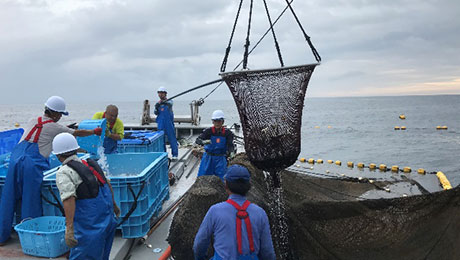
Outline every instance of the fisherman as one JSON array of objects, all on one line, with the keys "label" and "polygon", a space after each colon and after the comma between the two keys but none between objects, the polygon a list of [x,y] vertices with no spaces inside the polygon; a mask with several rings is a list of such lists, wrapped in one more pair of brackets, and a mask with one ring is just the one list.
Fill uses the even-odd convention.
[{"label": "fisherman", "polygon": [[94,114],[92,119],[94,120],[106,118],[107,123],[106,132],[103,144],[105,154],[117,153],[117,141],[124,139],[124,126],[122,120],[118,116],[118,107],[114,105],[107,105],[105,112],[97,112]]},{"label": "fisherman", "polygon": [[22,137],[19,143],[14,149],[11,155],[8,171],[2,193],[0,205],[0,245],[3,245],[10,237],[13,220],[16,209],[21,205],[20,219],[31,218],[42,216],[42,207],[40,193],[41,185],[43,177],[43,172],[51,168],[48,159],[52,150],[52,142],[54,137],[60,133],[68,133],[78,136],[101,135],[102,128],[96,128],[93,130],[75,130],[61,125],[57,123],[63,115],[68,115],[64,99],[58,96],[52,96],[46,101],[44,115],[30,120]]},{"label": "fisherman", "polygon": [[202,157],[198,173],[198,176],[207,175],[215,175],[223,179],[227,166],[227,157],[233,157],[234,153],[234,147],[233,140],[234,136],[232,132],[224,127],[224,113],[220,110],[215,110],[212,115],[212,120],[213,126],[204,130],[198,137],[195,142],[197,145],[204,145],[205,152]]},{"label": "fisherman", "polygon": [[92,159],[80,160],[77,156],[77,150],[79,147],[75,137],[67,133],[63,133],[56,136],[53,141],[53,152],[58,158],[62,165],[56,173],[56,183],[64,209],[66,222],[65,239],[66,244],[71,248],[69,259],[109,259],[111,249],[115,233],[117,223],[115,216],[119,217],[120,211],[115,202],[112,187],[98,163]]},{"label": "fisherman", "polygon": [[177,160],[178,154],[178,146],[177,142],[175,129],[174,124],[174,115],[172,105],[173,107],[173,101],[167,99],[167,91],[164,86],[159,87],[157,92],[160,99],[155,105],[154,114],[157,116],[156,121],[158,125],[158,130],[164,131],[164,133],[167,137],[172,151],[172,160]]},{"label": "fisherman", "polygon": [[200,226],[194,241],[193,252],[194,250],[195,260],[200,260],[209,259],[206,255],[208,247],[212,238],[214,242],[214,255],[212,260],[219,260],[223,259],[230,260],[243,260],[247,259],[274,260],[275,254],[271,237],[268,218],[264,210],[255,204],[250,203],[246,198],[246,194],[251,189],[250,178],[250,174],[247,168],[240,165],[233,165],[227,168],[225,178],[225,186],[229,197],[227,201],[216,204],[210,207]]}]

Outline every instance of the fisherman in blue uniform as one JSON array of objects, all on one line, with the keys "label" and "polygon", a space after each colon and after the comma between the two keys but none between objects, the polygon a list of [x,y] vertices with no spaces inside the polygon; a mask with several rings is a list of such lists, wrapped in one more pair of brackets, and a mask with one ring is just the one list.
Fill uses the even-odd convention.
[{"label": "fisherman in blue uniform", "polygon": [[167,136],[169,141],[172,153],[172,160],[177,160],[178,154],[178,146],[177,142],[175,129],[174,124],[174,115],[172,107],[173,105],[173,100],[167,100],[167,91],[165,87],[161,86],[157,92],[160,99],[155,105],[154,113],[157,117],[156,120],[158,127],[158,131],[164,131],[165,136]]},{"label": "fisherman in blue uniform", "polygon": [[66,244],[71,248],[69,259],[74,260],[78,259],[83,260],[91,259],[98,260],[108,260],[110,253],[115,233],[117,222],[114,216],[119,216],[120,211],[114,200],[113,191],[109,181],[100,167],[97,162],[91,159],[81,160],[77,157],[77,150],[79,147],[75,137],[67,133],[63,133],[56,136],[53,141],[53,153],[57,155],[63,166],[59,168],[56,174],[56,184],[58,188],[65,213],[66,222],[65,239]]},{"label": "fisherman in blue uniform", "polygon": [[213,126],[204,130],[198,137],[195,143],[199,145],[204,145],[205,152],[202,157],[199,169],[198,176],[209,175],[215,175],[219,177],[223,180],[223,177],[227,168],[227,156],[233,156],[234,152],[234,147],[233,140],[234,136],[232,132],[224,127],[224,113],[220,110],[215,110],[212,115],[212,120]]},{"label": "fisherman in blue uniform", "polygon": [[0,246],[4,244],[10,237],[14,215],[17,208],[21,208],[20,220],[27,218],[33,218],[42,216],[42,207],[40,193],[41,185],[43,178],[43,172],[49,169],[50,167],[48,158],[52,150],[52,141],[54,137],[60,133],[68,133],[78,136],[88,136],[94,134],[101,135],[102,128],[97,128],[93,130],[75,130],[57,123],[63,115],[67,115],[65,100],[58,96],[52,96],[45,102],[45,111],[43,116],[31,119],[26,127],[20,142],[14,149],[11,155],[9,164],[8,171],[2,193],[0,204]]},{"label": "fisherman in blue uniform", "polygon": [[207,251],[212,238],[214,241],[213,247],[215,252],[211,260],[273,260],[276,258],[273,246],[268,218],[264,210],[258,206],[249,202],[246,198],[246,194],[250,189],[250,174],[247,168],[240,165],[232,165],[226,170],[225,181],[226,190],[229,195],[228,200],[211,206],[203,220],[194,241],[193,249],[196,260],[208,260]]}]

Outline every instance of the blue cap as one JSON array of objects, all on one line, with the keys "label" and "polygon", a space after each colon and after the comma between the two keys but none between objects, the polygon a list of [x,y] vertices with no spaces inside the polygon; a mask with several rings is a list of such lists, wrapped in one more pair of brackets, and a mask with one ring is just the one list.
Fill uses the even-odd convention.
[{"label": "blue cap", "polygon": [[234,182],[238,180],[238,179],[242,179],[248,181],[249,183],[250,178],[250,174],[247,168],[243,166],[239,165],[231,165],[231,166],[227,168],[226,175],[225,173],[224,179],[230,182]]}]

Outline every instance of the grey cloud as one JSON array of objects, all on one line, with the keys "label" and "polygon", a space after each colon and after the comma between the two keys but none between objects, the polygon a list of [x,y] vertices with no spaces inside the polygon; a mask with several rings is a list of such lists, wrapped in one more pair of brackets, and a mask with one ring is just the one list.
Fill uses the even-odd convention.
[{"label": "grey cloud", "polygon": [[[134,100],[143,99],[146,91],[154,90],[158,85],[170,86],[171,92],[177,92],[217,78],[220,66],[233,22],[238,1],[209,0],[197,1],[156,1],[132,0],[123,2],[110,2],[86,1],[96,7],[78,9],[65,14],[55,14],[49,8],[50,1],[33,1],[25,4],[9,1],[0,3],[0,85],[3,91],[0,102],[10,102],[18,99],[21,93],[26,93],[25,102],[33,102],[39,97],[41,101],[51,94],[60,94],[75,100],[87,99],[95,101],[99,99]],[[314,72],[308,94],[314,96],[325,96],[351,89],[358,93],[360,89],[371,87],[380,88],[440,80],[449,80],[459,76],[460,60],[459,56],[460,2],[452,0],[430,1],[419,1],[405,0],[385,1],[295,0],[293,6],[316,47],[323,58],[323,64]],[[286,64],[291,65],[315,62],[313,56],[291,14],[287,12],[275,28]],[[279,65],[271,35],[269,34],[249,59],[251,69]],[[237,28],[227,69],[232,69],[241,59],[246,32],[247,14],[246,8],[242,14]],[[268,26],[265,12],[260,4],[255,5],[251,39],[251,45],[255,43]],[[268,1],[273,20],[284,7],[284,1]],[[210,97],[220,99],[229,96],[225,86]],[[208,89],[190,95],[190,97],[206,94]]]}]

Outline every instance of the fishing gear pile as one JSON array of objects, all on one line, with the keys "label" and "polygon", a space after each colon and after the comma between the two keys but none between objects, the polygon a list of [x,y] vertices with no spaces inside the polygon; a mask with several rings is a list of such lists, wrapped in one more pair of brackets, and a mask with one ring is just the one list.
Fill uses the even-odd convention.
[{"label": "fishing gear pile", "polygon": [[[272,239],[278,259],[290,260],[329,259],[379,260],[396,259],[460,259],[460,190],[460,185],[450,190],[431,192],[413,192],[418,195],[403,197],[365,199],[365,194],[381,191],[383,187],[398,183],[405,184],[408,190],[416,190],[420,188],[408,181],[389,179],[376,180],[372,183],[357,178],[333,177],[321,177],[312,171],[308,174],[291,170],[295,167],[282,171],[282,179],[281,186],[285,204],[285,214],[289,228],[287,248],[289,254],[282,257],[283,248],[276,242],[280,239],[277,231],[279,224],[270,212],[270,195],[272,191],[266,183],[263,171],[254,168],[244,155],[238,154],[232,162],[246,166],[251,172],[251,189],[248,194],[248,199],[265,210],[270,220]],[[192,252],[193,240],[204,216],[211,205],[225,200],[222,183],[216,176],[201,176],[189,192],[175,215],[171,226],[169,240],[175,260],[190,259]]]}]

